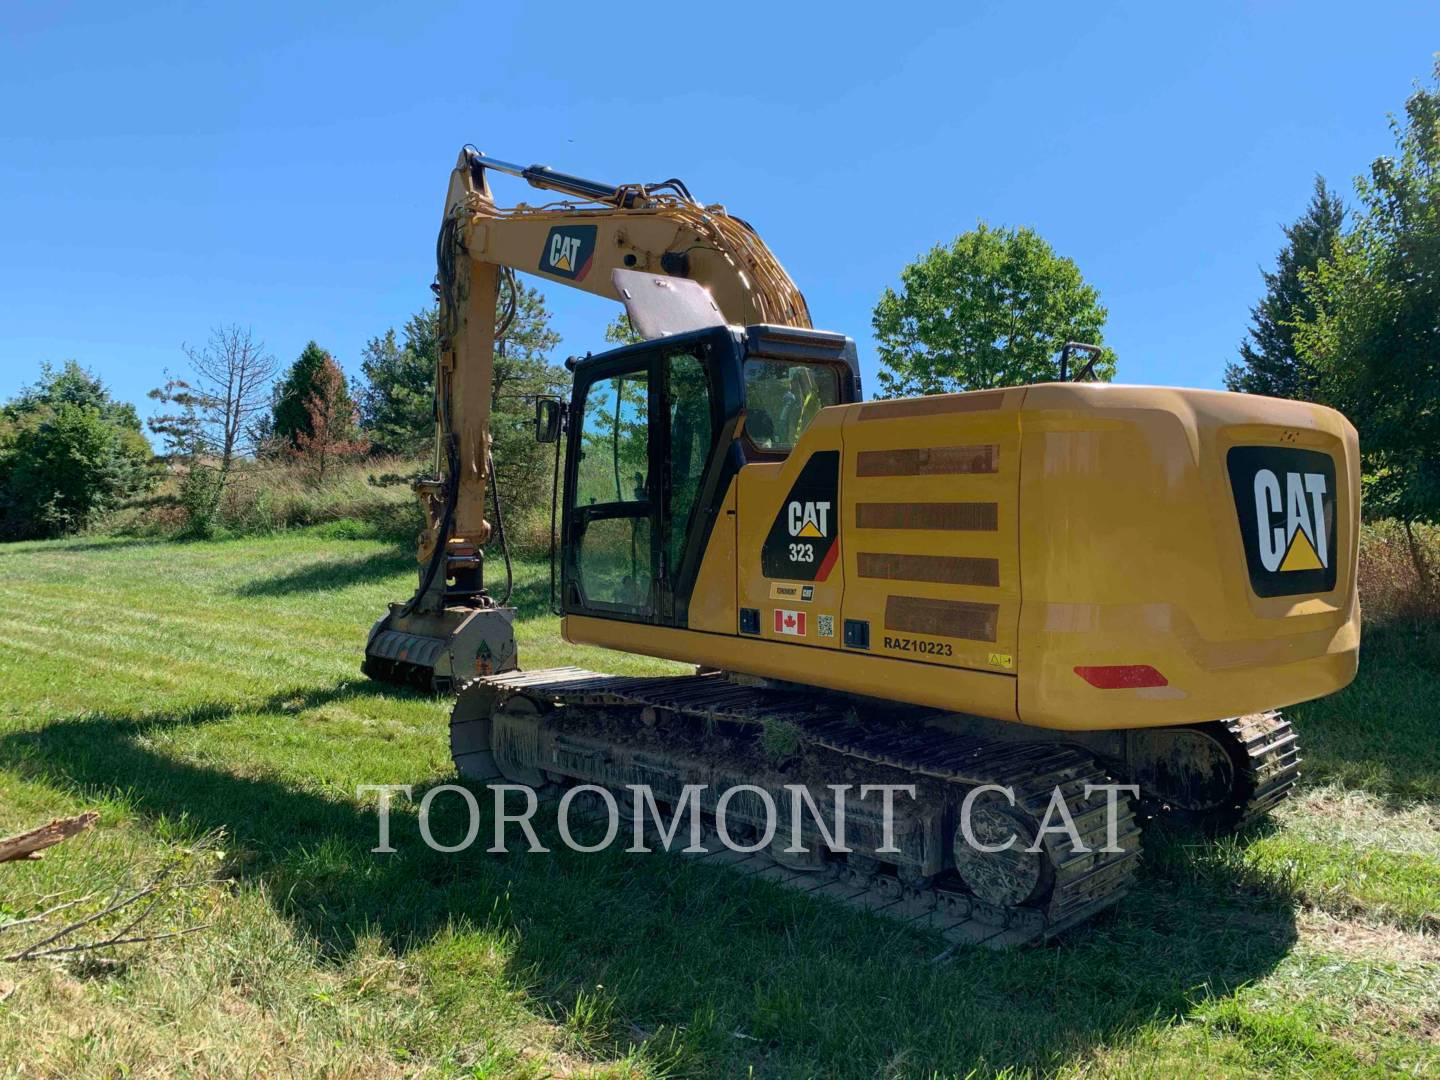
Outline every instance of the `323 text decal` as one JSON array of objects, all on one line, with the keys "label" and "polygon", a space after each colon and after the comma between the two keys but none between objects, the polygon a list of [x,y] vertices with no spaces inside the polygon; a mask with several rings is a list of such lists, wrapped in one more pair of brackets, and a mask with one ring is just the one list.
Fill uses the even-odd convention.
[{"label": "323 text decal", "polygon": [[762,572],[765,577],[799,581],[822,582],[827,579],[838,556],[838,506],[839,450],[814,452],[805,464],[775,518],[762,549]]}]

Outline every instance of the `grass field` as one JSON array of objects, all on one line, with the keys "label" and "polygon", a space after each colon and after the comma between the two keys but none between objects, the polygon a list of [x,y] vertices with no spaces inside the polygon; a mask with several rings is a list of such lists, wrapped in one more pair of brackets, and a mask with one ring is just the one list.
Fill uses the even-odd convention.
[{"label": "grass field", "polygon": [[[410,560],[391,546],[325,530],[227,542],[82,541],[0,546],[0,836],[94,806],[101,824],[34,863],[0,865],[0,955],[34,934],[5,924],[78,897],[67,917],[100,910],[117,884],[173,861],[209,883],[161,896],[145,928],[197,932],[96,957],[0,965],[0,1072],[40,1076],[197,1075],[685,1076],[1252,1075],[1344,1076],[1440,1073],[1440,653],[1435,632],[1371,631],[1358,683],[1340,696],[1293,710],[1305,746],[1305,790],[1273,820],[1231,841],[1152,835],[1141,885],[1119,908],[1053,946],[1004,954],[965,950],[938,964],[939,939],[712,869],[657,855],[438,855],[419,842],[413,805],[394,813],[395,855],[375,855],[376,816],[355,794],[359,783],[433,784],[450,778],[445,702],[369,684],[356,671],[368,623],[411,586]],[[527,667],[563,663],[637,672],[665,665],[563,645],[545,608],[545,569],[522,566],[520,644]],[[456,838],[463,824],[437,812],[436,835]]]}]

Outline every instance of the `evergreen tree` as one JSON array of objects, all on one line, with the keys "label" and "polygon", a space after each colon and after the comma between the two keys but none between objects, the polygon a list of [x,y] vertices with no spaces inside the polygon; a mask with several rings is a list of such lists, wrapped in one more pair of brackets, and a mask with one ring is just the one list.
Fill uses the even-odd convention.
[{"label": "evergreen tree", "polygon": [[322,486],[339,463],[365,453],[369,443],[358,436],[356,407],[347,391],[343,375],[333,359],[326,355],[315,380],[315,388],[305,402],[308,420],[307,430],[296,432],[295,445],[289,452],[306,469],[316,486]]},{"label": "evergreen tree", "polygon": [[403,343],[398,342],[393,327],[380,337],[372,338],[362,350],[362,383],[357,388],[361,424],[376,453],[415,456],[430,452],[434,436],[434,378],[438,347],[438,308],[433,305],[410,317],[403,329]]},{"label": "evergreen tree", "polygon": [[[308,402],[323,389],[320,384],[328,363],[334,363],[329,353],[312,340],[308,343],[287,374],[276,393],[273,408],[272,438],[284,448],[293,448],[299,445],[300,435],[313,436]],[[353,410],[353,404],[348,391],[342,384],[341,397],[337,405],[343,411]]]},{"label": "evergreen tree", "polygon": [[[504,494],[513,510],[547,498],[550,477],[549,450],[534,443],[534,398],[564,393],[569,373],[549,361],[549,354],[559,345],[559,336],[552,328],[544,297],[537,289],[519,284],[512,318],[497,328],[492,389],[492,450]],[[399,342],[393,329],[367,343],[362,358],[363,387],[358,391],[362,428],[377,452],[412,455],[428,453],[434,440],[433,381],[439,346],[438,306],[430,306],[409,318]],[[498,308],[502,315],[510,308],[510,280],[502,276]]]},{"label": "evergreen tree", "polygon": [[113,401],[103,383],[71,360],[60,371],[43,364],[41,379],[0,409],[0,538],[53,537],[84,528],[125,499],[148,489],[157,479],[153,455],[133,405]]},{"label": "evergreen tree", "polygon": [[[550,326],[551,317],[542,294],[534,288],[519,284],[513,317],[497,337],[495,370],[492,388],[492,449],[497,475],[508,507],[514,511],[541,504],[547,505],[551,478],[553,448],[534,442],[534,402],[537,397],[563,395],[570,380],[566,370],[549,362],[549,354],[559,345],[560,337]],[[508,309],[509,281],[502,279],[501,313]]]},{"label": "evergreen tree", "polygon": [[96,410],[105,421],[139,432],[143,428],[133,404],[111,400],[109,391],[100,380],[73,360],[69,360],[58,370],[48,363],[41,364],[41,378],[32,386],[23,388],[14,399],[0,407],[0,411],[6,418],[14,420],[26,414],[47,408],[54,409],[66,404]]},{"label": "evergreen tree", "polygon": [[1267,293],[1251,311],[1252,323],[1247,340],[1240,345],[1240,362],[1227,364],[1224,382],[1230,390],[1300,400],[1318,400],[1318,374],[1312,365],[1298,356],[1295,346],[1295,325],[1315,319],[1315,304],[1306,291],[1303,280],[1330,254],[1342,233],[1346,211],[1340,197],[1329,190],[1323,178],[1317,176],[1311,201],[1302,217],[1284,229],[1286,244],[1278,254],[1274,271],[1262,271]]}]

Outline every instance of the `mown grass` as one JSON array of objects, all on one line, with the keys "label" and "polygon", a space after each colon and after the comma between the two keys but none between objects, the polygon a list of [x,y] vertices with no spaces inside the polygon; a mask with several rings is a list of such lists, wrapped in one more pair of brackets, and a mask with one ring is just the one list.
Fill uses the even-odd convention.
[{"label": "mown grass", "polygon": [[[409,557],[388,543],[338,538],[344,529],[206,544],[108,540],[0,547],[0,834],[93,805],[101,825],[35,863],[0,866],[0,924],[147,871],[219,831],[225,856],[214,882],[157,913],[155,930],[208,924],[201,932],[112,956],[113,963],[0,964],[0,1070],[23,1075],[218,1074],[533,1076],[576,1074],[662,1076],[1262,1075],[1372,1075],[1440,1070],[1440,951],[1435,940],[1439,874],[1435,638],[1412,630],[1370,635],[1360,681],[1344,694],[1294,710],[1307,753],[1307,790],[1272,821],[1233,841],[1156,833],[1140,887],[1119,909],[1050,947],[1000,954],[964,949],[938,965],[939,939],[666,856],[436,854],[420,843],[413,804],[394,812],[395,855],[377,855],[374,805],[355,794],[359,783],[414,783],[419,790],[450,778],[445,702],[373,685],[356,673],[366,626],[412,583]],[[518,575],[519,641],[527,667],[566,663],[640,673],[665,664],[564,645],[546,608],[547,572],[531,562]],[[454,840],[465,830],[457,799],[436,803],[435,834]]]}]

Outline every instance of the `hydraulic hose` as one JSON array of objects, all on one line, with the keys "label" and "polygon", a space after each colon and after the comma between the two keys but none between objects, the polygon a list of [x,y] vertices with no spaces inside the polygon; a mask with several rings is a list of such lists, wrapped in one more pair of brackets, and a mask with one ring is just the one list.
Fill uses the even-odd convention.
[{"label": "hydraulic hose", "polygon": [[487,468],[495,507],[496,527],[501,546],[505,566],[506,578],[505,590],[499,602],[500,606],[507,606],[513,591],[513,566],[504,523],[501,493],[492,455],[487,452]]}]

